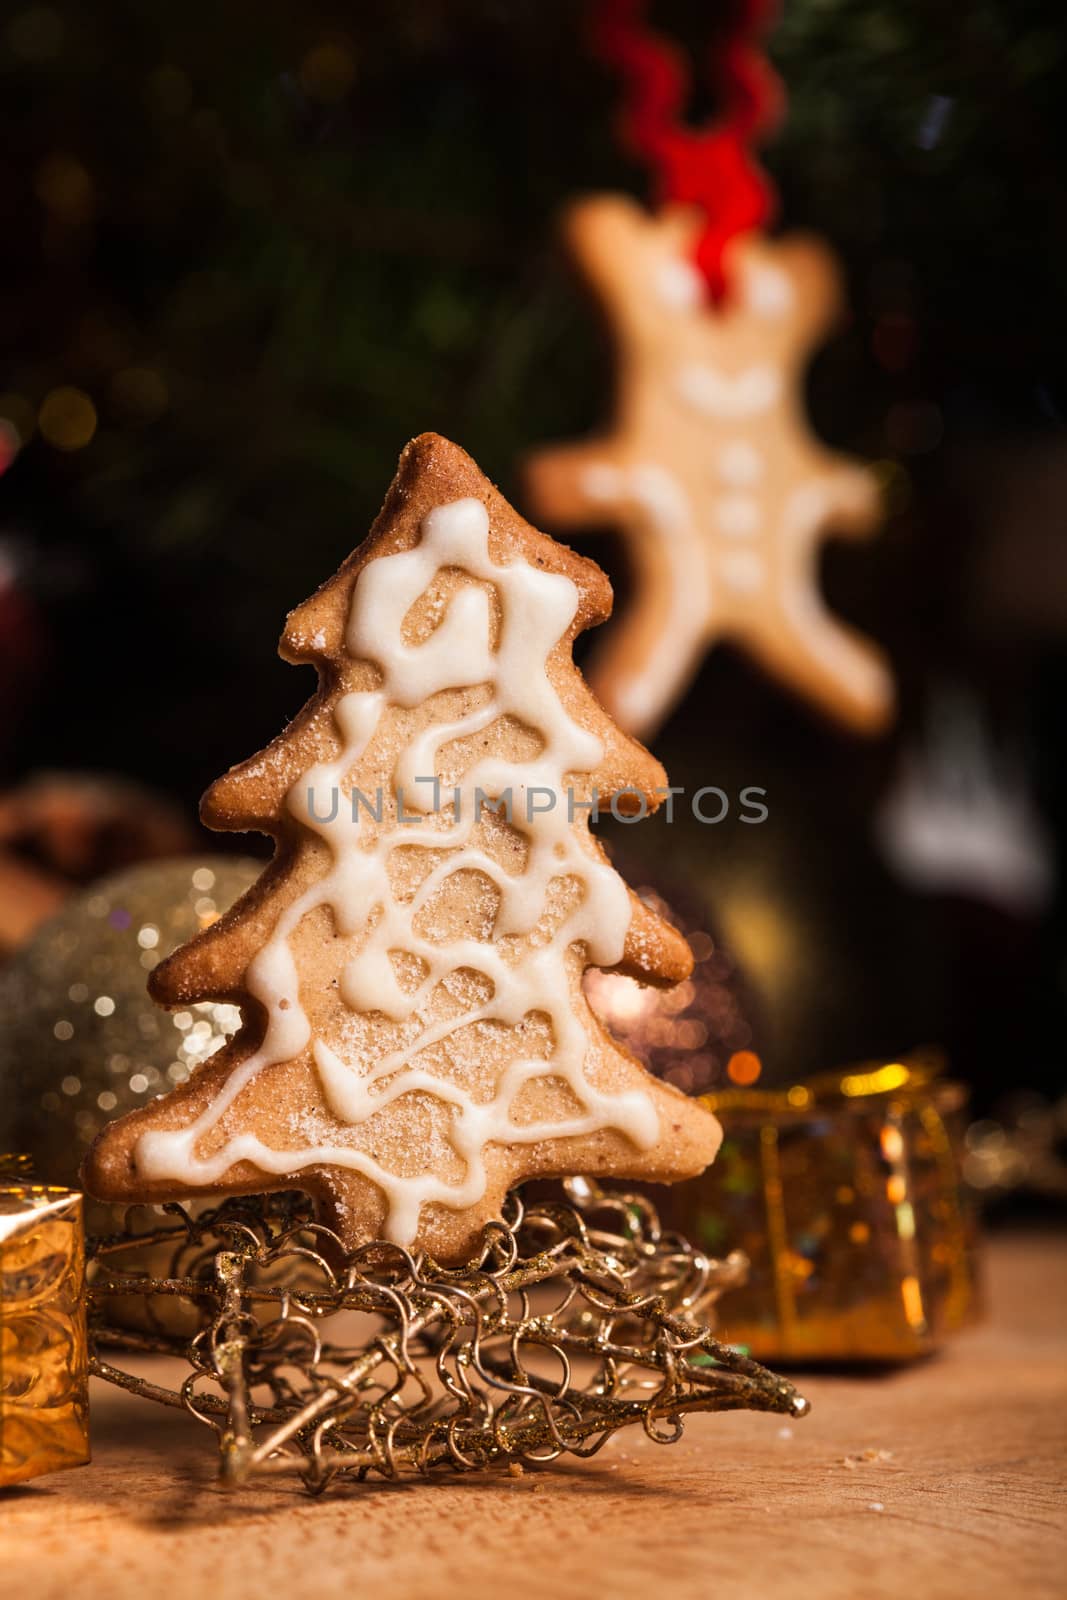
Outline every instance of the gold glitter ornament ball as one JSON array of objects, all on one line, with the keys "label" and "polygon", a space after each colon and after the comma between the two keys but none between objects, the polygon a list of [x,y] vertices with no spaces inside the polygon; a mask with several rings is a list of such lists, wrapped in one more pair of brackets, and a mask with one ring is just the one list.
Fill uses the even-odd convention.
[{"label": "gold glitter ornament ball", "polygon": [[176,947],[218,918],[258,876],[263,864],[252,859],[206,855],[138,865],[102,880],[69,900],[0,971],[0,1149],[29,1153],[37,1181],[74,1185],[85,1150],[106,1123],[181,1082],[239,1026],[238,1008],[224,1003],[201,1003],[179,1012],[164,1012],[151,1001],[145,988],[149,971]]}]

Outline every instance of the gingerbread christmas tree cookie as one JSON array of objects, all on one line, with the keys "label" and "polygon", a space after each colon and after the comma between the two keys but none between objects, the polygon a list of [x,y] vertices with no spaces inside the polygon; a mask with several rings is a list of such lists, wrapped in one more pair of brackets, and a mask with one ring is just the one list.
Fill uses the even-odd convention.
[{"label": "gingerbread christmas tree cookie", "polygon": [[533,514],[555,526],[614,525],[625,539],[634,574],[633,599],[594,657],[590,678],[598,698],[623,728],[642,737],[652,735],[691,681],[707,649],[717,640],[737,641],[773,675],[838,720],[862,732],[882,727],[893,709],[893,686],[881,651],[829,612],[818,590],[818,554],[826,536],[869,534],[878,523],[878,496],[873,473],[829,452],[813,435],[803,415],[803,364],[839,306],[836,273],[827,250],[813,239],[744,233],[726,251],[727,296],[716,303],[694,261],[704,225],[698,210],[671,206],[653,216],[625,197],[605,196],[578,203],[567,222],[568,243],[608,319],[618,353],[614,426],[600,438],[538,452],[530,464],[528,484]]},{"label": "gingerbread christmas tree cookie", "polygon": [[583,970],[596,965],[665,986],[691,970],[686,942],[631,894],[588,830],[592,802],[655,808],[666,775],[648,753],[618,730],[595,701],[570,659],[576,633],[608,616],[611,590],[600,570],[526,525],[458,447],[429,434],[410,444],[371,536],[314,596],[289,616],[280,651],[287,660],[316,665],[318,693],[267,750],[221,777],[204,796],[203,817],[212,828],[266,831],[277,843],[272,865],[226,916],[163,963],[151,976],[154,998],[171,1008],[222,996],[242,1006],[243,1027],[180,1088],[108,1127],[87,1157],[85,1183],[101,1199],[124,1200],[305,1188],[349,1246],[381,1236],[453,1263],[469,1257],[509,1186],[529,1176],[583,1172],[670,1181],[698,1173],[715,1155],[721,1131],[699,1104],[656,1081],[606,1034],[583,997]]}]

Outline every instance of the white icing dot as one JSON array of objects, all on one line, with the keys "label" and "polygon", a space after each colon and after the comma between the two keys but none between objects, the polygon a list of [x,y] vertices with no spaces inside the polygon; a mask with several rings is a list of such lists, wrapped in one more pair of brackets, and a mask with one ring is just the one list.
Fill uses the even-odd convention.
[{"label": "white icing dot", "polygon": [[724,446],[719,454],[717,465],[718,475],[722,481],[736,487],[747,487],[759,480],[763,471],[763,459],[756,447],[746,440],[734,440]]},{"label": "white icing dot", "polygon": [[737,593],[751,594],[763,587],[766,577],[766,569],[763,561],[754,551],[732,551],[723,557],[720,569],[723,582]]},{"label": "white icing dot", "polygon": [[787,276],[780,268],[759,264],[750,267],[747,274],[746,297],[748,304],[757,315],[769,318],[783,315],[793,307],[795,297],[792,284]]},{"label": "white icing dot", "polygon": [[655,277],[655,289],[660,302],[671,309],[681,311],[698,309],[704,302],[706,294],[705,282],[698,269],[691,263],[681,258],[674,257],[658,264]]},{"label": "white icing dot", "polygon": [[716,521],[720,531],[729,537],[750,537],[758,531],[760,518],[759,505],[755,499],[747,495],[737,494],[720,497],[715,506]]}]

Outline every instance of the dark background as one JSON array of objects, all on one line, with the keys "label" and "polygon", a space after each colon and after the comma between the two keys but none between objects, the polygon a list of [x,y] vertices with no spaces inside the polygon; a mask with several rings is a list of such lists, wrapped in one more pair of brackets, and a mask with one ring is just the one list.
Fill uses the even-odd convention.
[{"label": "dark background", "polygon": [[[519,504],[518,464],[533,443],[583,433],[609,409],[609,366],[597,325],[554,244],[554,214],[574,192],[612,186],[645,195],[647,177],[619,153],[612,128],[618,85],[584,51],[579,5],[561,0],[398,0],[392,5],[80,2],[16,4],[0,24],[1,413],[9,467],[0,480],[0,780],[10,788],[41,768],[118,773],[150,783],[189,812],[212,776],[267,742],[312,685],[273,656],[284,613],[326,577],[368,528],[406,438],[432,428],[460,441]],[[766,150],[784,225],[821,231],[842,256],[852,312],[810,372],[810,412],[826,440],[877,465],[890,514],[878,542],[828,551],[822,581],[836,608],[887,645],[899,677],[903,714],[892,736],[864,744],[827,727],[728,650],[717,651],[654,747],[676,783],[766,787],[769,822],[629,829],[624,843],[639,876],[682,883],[725,935],[752,981],[770,1076],[776,1078],[941,1040],[986,1107],[1009,1085],[1058,1088],[1067,968],[1063,892],[994,891],[966,861],[926,889],[891,867],[879,847],[877,818],[910,753],[935,761],[965,831],[982,811],[996,852],[997,779],[1025,785],[1036,817],[1029,846],[1054,869],[1067,813],[1061,703],[1067,680],[1067,502],[1063,74],[1067,29],[1053,0],[788,0],[770,50],[789,92],[790,117]],[[655,23],[698,50],[723,9],[704,3],[655,6]],[[623,604],[627,577],[612,540],[581,541],[611,572]]]}]

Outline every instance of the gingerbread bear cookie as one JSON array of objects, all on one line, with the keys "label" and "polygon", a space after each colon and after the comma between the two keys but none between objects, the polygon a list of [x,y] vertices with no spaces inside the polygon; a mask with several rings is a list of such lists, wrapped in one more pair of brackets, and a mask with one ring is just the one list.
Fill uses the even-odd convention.
[{"label": "gingerbread bear cookie", "polygon": [[820,446],[802,418],[803,363],[839,306],[836,273],[825,247],[808,238],[743,235],[731,244],[727,257],[728,298],[715,306],[693,261],[702,221],[691,208],[669,208],[653,216],[627,198],[607,196],[580,202],[565,227],[570,248],[607,316],[617,348],[617,410],[612,430],[585,443],[540,450],[528,464],[528,492],[534,516],[555,526],[616,525],[626,540],[634,576],[631,606],[595,653],[589,679],[599,699],[622,727],[641,737],[652,735],[688,686],[710,644],[727,637],[741,644],[775,676],[859,732],[883,727],[894,706],[893,684],[880,651],[828,612],[818,590],[819,542],[829,534],[865,535],[878,524],[878,494],[873,474]]},{"label": "gingerbread bear cookie", "polygon": [[570,658],[576,633],[610,614],[611,590],[601,570],[525,524],[458,446],[428,434],[410,444],[370,537],[314,596],[289,616],[280,653],[318,667],[320,690],[268,749],[222,776],[204,796],[203,818],[212,828],[267,831],[276,841],[274,861],[227,915],[161,964],[150,977],[153,997],[171,1008],[222,996],[242,1006],[243,1027],[181,1087],[107,1127],[85,1161],[85,1186],[101,1199],[126,1201],[299,1187],[316,1195],[325,1218],[350,1246],[381,1236],[451,1263],[469,1259],[511,1185],[531,1176],[582,1172],[671,1181],[699,1173],[715,1155],[721,1130],[708,1110],[648,1075],[600,1026],[583,996],[583,970],[592,965],[669,986],[692,969],[687,943],[629,891],[588,829],[593,800],[654,809],[666,777],[655,759],[615,727],[593,698]]}]

